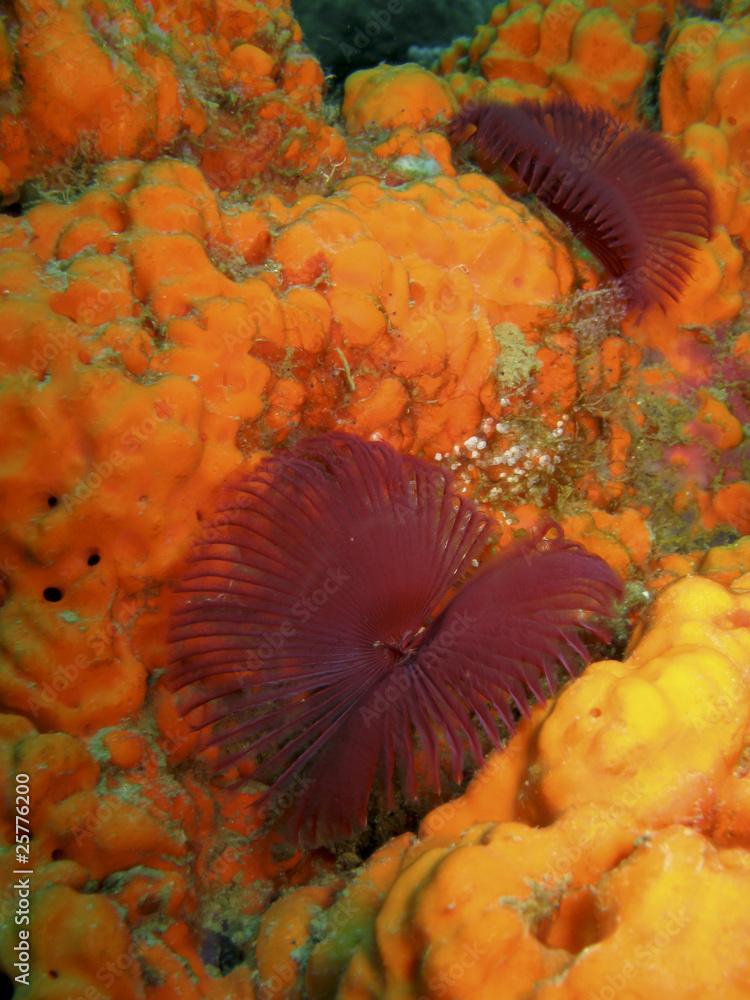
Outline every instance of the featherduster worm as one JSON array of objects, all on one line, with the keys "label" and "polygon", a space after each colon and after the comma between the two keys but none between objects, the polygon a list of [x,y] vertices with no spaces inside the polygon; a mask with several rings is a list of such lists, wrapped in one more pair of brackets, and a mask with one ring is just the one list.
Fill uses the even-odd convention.
[{"label": "featherduster worm", "polygon": [[529,99],[513,105],[496,102],[469,102],[449,126],[449,136],[455,143],[467,139],[484,165],[511,167],[542,203],[555,213],[623,286],[629,306],[642,310],[655,302],[663,307],[669,298],[677,301],[691,273],[697,239],[711,237],[712,209],[709,194],[700,183],[694,170],[657,134],[628,128],[600,108],[583,108],[568,98],[558,98],[543,106]]},{"label": "featherduster worm", "polygon": [[488,562],[465,583],[464,578],[489,545],[491,519],[455,490],[451,475],[438,466],[400,454],[386,444],[334,432],[301,443],[269,459],[226,490],[215,520],[195,545],[177,590],[171,623],[168,680],[190,721],[201,731],[201,747],[220,746],[224,765],[241,762],[252,766],[252,778],[269,784],[268,805],[285,801],[283,813],[298,839],[309,844],[339,839],[364,827],[372,789],[379,788],[386,809],[393,806],[395,780],[411,798],[421,786],[440,790],[442,765],[449,760],[454,781],[462,778],[466,755],[482,761],[479,727],[497,745],[499,724],[513,725],[512,703],[526,714],[529,692],[541,700],[555,684],[557,663],[573,674],[572,657],[587,658],[581,633],[602,634],[593,619],[607,614],[620,588],[618,578],[603,561],[564,539],[559,529],[541,531]]}]

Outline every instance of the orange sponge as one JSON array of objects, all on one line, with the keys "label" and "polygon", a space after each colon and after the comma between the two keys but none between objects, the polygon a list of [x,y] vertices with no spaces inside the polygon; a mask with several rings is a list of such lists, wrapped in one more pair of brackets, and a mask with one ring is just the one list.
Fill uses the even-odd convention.
[{"label": "orange sponge", "polygon": [[542,99],[546,95],[566,94],[583,105],[600,107],[629,122],[638,119],[639,103],[656,58],[656,43],[673,10],[672,2],[664,4],[629,0],[614,4],[599,0],[591,4],[578,0],[547,0],[533,4],[512,0],[494,9],[489,23],[478,30],[468,47],[458,41],[441,59],[440,68],[461,100],[483,98],[515,102],[523,98]]},{"label": "orange sponge", "polygon": [[70,161],[81,155],[91,162],[134,156],[150,159],[179,142],[200,159],[213,182],[224,189],[250,182],[268,168],[277,170],[279,182],[289,184],[289,169],[304,177],[347,157],[342,137],[319,116],[324,75],[316,61],[301,47],[301,33],[287,0],[249,5],[242,0],[225,0],[217,6],[208,2],[139,4],[127,9],[113,0],[33,0],[17,8],[18,27],[13,46],[3,25],[0,37],[0,87],[8,97],[0,114],[0,193],[10,201],[24,181],[42,172],[55,187],[66,187],[74,173]]}]

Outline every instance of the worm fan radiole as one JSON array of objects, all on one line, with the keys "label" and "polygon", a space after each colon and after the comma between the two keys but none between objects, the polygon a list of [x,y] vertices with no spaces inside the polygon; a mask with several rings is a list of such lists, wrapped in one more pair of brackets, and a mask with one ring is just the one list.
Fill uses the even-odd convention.
[{"label": "worm fan radiole", "polygon": [[[306,441],[261,463],[255,472],[226,489],[215,521],[195,545],[177,591],[170,632],[169,684],[179,694],[182,709],[201,732],[201,746],[219,745],[225,766],[240,761],[254,765],[253,778],[270,784],[269,805],[285,793],[285,817],[303,843],[319,843],[349,835],[365,825],[371,792],[376,785],[390,807],[396,776],[407,795],[414,796],[419,781],[440,790],[442,758],[448,758],[455,779],[462,777],[466,753],[482,761],[478,726],[497,744],[499,719],[512,726],[512,703],[528,711],[527,691],[543,699],[542,678],[552,685],[557,662],[572,672],[570,655],[586,657],[580,633],[597,629],[587,616],[607,614],[620,585],[606,563],[556,534],[546,540],[540,533],[492,560],[454,592],[489,543],[490,519],[455,490],[450,475],[439,467],[395,452],[389,445],[334,433]],[[414,766],[419,746],[420,775]]]},{"label": "worm fan radiole", "polygon": [[509,166],[541,201],[564,222],[624,287],[629,306],[642,310],[654,302],[664,306],[669,299],[677,300],[690,276],[698,239],[710,237],[713,223],[711,199],[694,171],[663,138],[653,133],[628,128],[600,108],[584,108],[568,98],[558,98],[543,106],[528,100],[512,105],[496,102],[469,102],[449,126],[449,136],[456,142],[467,138],[484,164]]}]

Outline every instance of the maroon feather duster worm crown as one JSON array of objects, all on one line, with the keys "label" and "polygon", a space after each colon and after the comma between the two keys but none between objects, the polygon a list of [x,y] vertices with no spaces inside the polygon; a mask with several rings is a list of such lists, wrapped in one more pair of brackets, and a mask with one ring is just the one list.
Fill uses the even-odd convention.
[{"label": "maroon feather duster worm crown", "polygon": [[694,171],[659,135],[626,127],[600,108],[584,108],[567,98],[558,98],[543,106],[528,99],[515,105],[493,102],[467,104],[449,126],[449,135],[454,142],[468,139],[483,163],[512,168],[542,203],[555,213],[623,286],[629,307],[642,310],[654,302],[663,307],[669,299],[677,301],[691,273],[697,239],[710,237],[713,225],[711,200]]},{"label": "maroon feather duster worm crown", "polygon": [[601,559],[564,540],[559,529],[547,540],[541,532],[487,563],[451,598],[451,593],[487,547],[492,521],[454,489],[451,475],[439,467],[398,453],[388,445],[333,433],[303,442],[269,459],[226,491],[215,520],[195,546],[177,590],[171,624],[168,681],[192,724],[201,731],[201,748],[218,745],[224,755],[219,766],[240,762],[251,765],[253,778],[270,785],[266,805],[284,817],[302,843],[321,843],[352,834],[365,826],[371,791],[378,785],[387,809],[393,806],[396,775],[405,794],[414,797],[419,785],[441,790],[441,765],[449,758],[454,780],[461,780],[466,753],[481,763],[480,726],[495,745],[500,721],[513,726],[512,702],[527,713],[529,692],[543,700],[543,678],[552,689],[558,662],[572,675],[571,656],[586,658],[581,632],[601,633],[590,616],[606,616],[621,588],[617,577]]}]

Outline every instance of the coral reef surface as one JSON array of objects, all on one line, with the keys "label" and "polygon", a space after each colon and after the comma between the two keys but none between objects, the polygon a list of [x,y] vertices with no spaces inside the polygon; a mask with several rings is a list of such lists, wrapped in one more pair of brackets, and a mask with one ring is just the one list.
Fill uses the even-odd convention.
[{"label": "coral reef surface", "polygon": [[[307,49],[289,0],[14,0],[0,9],[0,467],[0,992],[31,1000],[275,1000],[284,998],[443,997],[747,997],[750,847],[750,480],[749,137],[750,11],[745,0],[716,5],[658,0],[500,2],[472,38],[453,42],[431,69],[415,64],[369,66],[346,78],[341,96],[326,95],[323,70]],[[625,594],[595,663],[522,722],[518,733],[444,802],[402,795],[357,838],[302,850],[261,806],[263,784],[236,785],[211,769],[166,680],[171,593],[226,484],[311,437],[341,431],[435,465],[486,518],[499,552],[532,535],[549,518],[617,574]],[[448,126],[471,100],[547,103],[563,97],[662,139],[709,193],[715,218],[676,300],[633,311],[598,259],[505,164],[484,172],[451,143]]]}]

